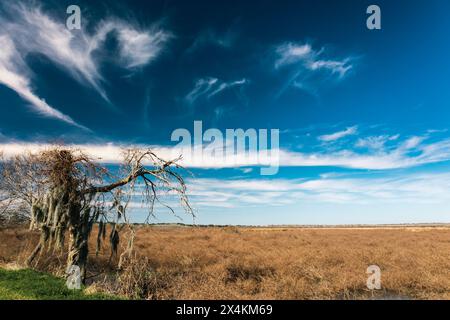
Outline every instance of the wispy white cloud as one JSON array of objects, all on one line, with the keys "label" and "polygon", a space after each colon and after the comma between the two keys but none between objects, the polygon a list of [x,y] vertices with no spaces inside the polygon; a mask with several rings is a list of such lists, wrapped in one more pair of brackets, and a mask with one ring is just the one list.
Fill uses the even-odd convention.
[{"label": "wispy white cloud", "polygon": [[[141,67],[146,65],[160,55],[166,44],[173,36],[172,34],[164,30],[154,27],[149,30],[141,30],[123,21],[115,19],[110,19],[100,24],[94,37],[95,41],[102,43],[108,34],[116,32],[119,44],[120,64],[125,67],[131,69]],[[95,48],[99,44],[94,44]]]},{"label": "wispy white cloud", "polygon": [[248,80],[246,79],[242,79],[240,80],[229,82],[224,82],[219,85],[215,90],[208,94],[208,98],[210,98],[220,93],[225,90],[229,89],[233,87],[236,87],[244,85],[248,83]]},{"label": "wispy white cloud", "polygon": [[203,78],[196,81],[193,89],[187,94],[185,98],[189,103],[193,103],[196,100],[203,95],[207,94],[211,89],[219,80],[220,79],[214,78]]},{"label": "wispy white cloud", "polygon": [[443,133],[448,132],[448,129],[428,129],[427,132],[428,133],[432,134],[435,133]]},{"label": "wispy white cloud", "polygon": [[242,168],[242,170],[241,171],[245,174],[251,173],[253,170],[253,168]]},{"label": "wispy white cloud", "polygon": [[314,50],[310,44],[303,44],[288,42],[275,47],[277,57],[275,61],[275,68],[278,69],[290,65],[296,65],[300,64],[302,67],[310,71],[326,70],[341,77],[345,76],[348,71],[353,68],[352,62],[351,58],[345,58],[340,60],[336,59],[329,59],[323,58],[326,49]]},{"label": "wispy white cloud", "polygon": [[319,136],[318,139],[325,142],[329,142],[338,140],[347,136],[354,135],[358,132],[357,131],[358,127],[356,126],[351,126],[353,127],[349,127],[342,131],[336,132],[331,134]]},{"label": "wispy white cloud", "polygon": [[341,61],[327,60],[319,60],[311,62],[308,66],[312,71],[318,70],[325,69],[329,71],[333,74],[337,74],[340,78],[344,77],[348,71],[352,68],[352,65],[348,63],[350,63],[350,59],[345,59]]},{"label": "wispy white cloud", "polygon": [[398,140],[400,136],[401,135],[398,134],[394,135],[387,135],[371,136],[363,138],[359,138],[356,143],[355,146],[359,148],[365,148],[373,150],[382,150],[385,146],[387,142],[392,141]]},{"label": "wispy white cloud", "polygon": [[[254,178],[223,179],[215,178],[188,178],[187,182],[190,197],[195,208],[218,207],[222,208],[276,206],[312,203],[379,205],[379,203],[412,205],[449,203],[450,183],[450,173],[440,172],[414,172],[401,170],[368,174],[332,173],[324,174],[319,177],[294,179],[280,178],[269,179],[264,177]],[[409,157],[399,154],[400,147],[387,155],[375,154],[366,158],[354,154],[321,156],[311,155],[300,158],[298,154],[284,153],[281,159],[282,165],[310,166],[317,165],[371,169],[383,169],[402,168],[440,161],[450,161],[450,140],[419,146],[423,153],[418,157]],[[77,145],[72,147],[83,150],[100,162],[119,163],[122,149],[119,145],[109,144],[105,145]],[[6,157],[10,157],[25,150],[36,151],[49,147],[44,144],[11,143],[0,144],[0,150],[4,151]],[[199,161],[187,158],[184,165],[205,168],[215,168],[227,166],[227,164],[214,163],[212,159],[206,158]],[[166,147],[153,146],[154,151],[164,158],[172,159],[174,150]],[[170,196],[166,200],[171,201]]]},{"label": "wispy white cloud", "polygon": [[353,178],[349,177],[331,178],[285,179],[257,179],[253,180],[243,179],[225,180],[204,178],[188,180],[189,192],[195,203],[200,201],[202,206],[227,207],[231,204],[235,207],[262,206],[277,206],[289,204],[323,202],[339,204],[352,204],[397,203],[412,204],[438,203],[449,202],[448,195],[450,191],[450,173],[425,173],[407,174],[403,173],[384,177],[363,177]]},{"label": "wispy white cloud", "polygon": [[[439,141],[431,142],[414,137],[401,141],[391,141],[396,144],[388,147],[365,150],[343,149],[329,152],[325,149],[321,152],[301,152],[283,149],[276,149],[269,152],[256,150],[238,153],[225,157],[217,157],[214,153],[208,152],[197,154],[189,149],[178,147],[151,145],[140,145],[136,147],[151,148],[165,159],[173,159],[183,154],[182,165],[193,168],[223,168],[262,167],[277,164],[281,167],[332,167],[356,169],[385,170],[416,167],[428,164],[450,161],[450,139],[444,139]],[[119,163],[121,159],[121,154],[123,147],[130,147],[126,145],[121,145],[112,144],[97,144],[71,145],[77,149],[82,149],[99,161],[109,163]],[[16,141],[0,143],[0,148],[8,158],[25,150],[38,151],[49,147],[50,145],[34,143],[23,143]]]},{"label": "wispy white cloud", "polygon": [[38,97],[33,91],[31,87],[30,78],[31,72],[26,65],[10,37],[5,35],[0,35],[0,83],[15,91],[18,95],[31,104],[39,114],[61,120],[65,122],[86,129],[74,121],[73,119],[57,110],[46,103],[46,101]]},{"label": "wispy white cloud", "polygon": [[275,68],[278,68],[300,62],[307,61],[313,61],[313,59],[317,54],[312,48],[310,44],[297,44],[290,42],[279,45],[276,49],[277,57],[275,64]]},{"label": "wispy white cloud", "polygon": [[[29,54],[39,54],[44,56],[71,75],[76,80],[82,84],[94,88],[105,100],[109,101],[103,86],[104,79],[100,70],[101,61],[98,60],[101,55],[94,55],[98,51],[104,49],[104,42],[109,34],[116,35],[118,41],[119,53],[116,63],[124,68],[133,69],[146,65],[158,56],[166,43],[170,38],[170,33],[160,29],[140,30],[126,22],[112,18],[99,22],[93,32],[89,33],[85,29],[72,32],[67,29],[64,21],[60,21],[46,13],[39,7],[33,7],[23,4],[3,4],[6,14],[0,17],[2,42],[10,42],[9,47],[15,50],[2,54],[2,83],[14,90],[33,105],[42,114],[74,124],[72,119],[46,104],[44,100],[31,91],[30,84],[34,75],[24,61]],[[9,35],[15,35],[12,39]]]},{"label": "wispy white cloud", "polygon": [[291,74],[282,89],[278,94],[279,97],[285,90],[291,86],[305,90],[310,92],[316,94],[317,79],[318,75],[323,80],[331,79],[342,80],[354,66],[352,57],[341,58],[343,59],[330,58],[328,53],[325,48],[316,51],[309,43],[303,43],[287,42],[280,45],[275,48],[275,54],[274,69],[279,70],[290,67]]},{"label": "wispy white cloud", "polygon": [[207,94],[211,89],[218,81],[218,80],[219,79],[210,77],[208,78],[204,78],[197,80],[195,84],[193,89],[187,94],[185,98],[189,103],[193,103],[198,98],[203,95]]},{"label": "wispy white cloud", "polygon": [[238,37],[238,33],[232,29],[230,29],[223,33],[218,32],[211,29],[207,29],[199,33],[194,40],[192,44],[186,51],[187,54],[191,54],[196,51],[203,47],[209,46],[210,45],[219,47],[224,48],[228,48],[232,47]]},{"label": "wispy white cloud", "polygon": [[407,139],[401,146],[402,149],[408,150],[417,148],[425,138],[424,137],[414,136],[412,137]]},{"label": "wispy white cloud", "polygon": [[9,34],[14,34],[14,42],[24,57],[30,54],[37,53],[43,55],[63,69],[67,71],[76,79],[81,82],[88,83],[98,91],[102,96],[106,97],[105,92],[101,89],[100,82],[102,79],[97,65],[92,57],[93,51],[97,49],[99,44],[97,39],[88,37],[82,32],[78,33],[69,31],[66,27],[63,21],[58,21],[47,14],[38,7],[29,7],[23,4],[9,6],[10,14],[13,19],[6,20],[5,28]]},{"label": "wispy white cloud", "polygon": [[186,95],[185,100],[191,104],[200,98],[205,97],[207,100],[217,95],[226,90],[230,89],[234,87],[240,87],[250,82],[245,78],[238,80],[228,82],[220,80],[216,78],[210,77],[202,78],[196,81],[193,89]]}]

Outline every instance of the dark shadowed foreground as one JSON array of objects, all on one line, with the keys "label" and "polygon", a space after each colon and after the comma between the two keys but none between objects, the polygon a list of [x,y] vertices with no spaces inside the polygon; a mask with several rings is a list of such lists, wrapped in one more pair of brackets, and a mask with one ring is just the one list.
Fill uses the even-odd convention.
[{"label": "dark shadowed foreground", "polygon": [[[409,298],[414,299],[450,299],[450,227],[356,228],[351,229],[255,228],[207,228],[160,226],[143,226],[138,228],[135,244],[136,260],[119,272],[113,270],[113,263],[109,264],[109,249],[105,246],[97,257],[93,252],[90,257],[92,268],[87,272],[91,291],[101,290],[126,295],[133,298],[163,299],[381,299]],[[0,230],[0,264],[20,263],[38,240],[38,236],[23,229]],[[382,290],[372,292],[366,288],[367,277],[366,270],[368,265],[378,265],[382,272]],[[65,258],[60,255],[44,253],[39,259],[36,268],[60,274],[64,271],[58,269],[58,261]]]}]

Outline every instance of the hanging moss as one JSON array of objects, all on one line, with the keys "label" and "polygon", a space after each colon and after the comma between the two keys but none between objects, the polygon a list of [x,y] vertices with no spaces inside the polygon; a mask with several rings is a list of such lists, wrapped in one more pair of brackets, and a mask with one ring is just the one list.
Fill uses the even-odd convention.
[{"label": "hanging moss", "polygon": [[[129,225],[126,208],[135,190],[135,182],[139,179],[145,183],[144,201],[149,204],[149,216],[153,214],[154,203],[159,201],[157,190],[161,188],[177,192],[187,212],[193,214],[186,197],[186,187],[182,178],[173,167],[180,168],[175,162],[179,160],[163,161],[150,150],[130,149],[124,151],[124,164],[120,173],[123,177],[104,185],[104,181],[112,179],[106,168],[93,161],[82,152],[60,147],[54,147],[47,151],[17,157],[10,162],[3,165],[0,172],[5,190],[10,193],[13,200],[24,196],[23,200],[27,205],[31,204],[31,219],[30,228],[40,230],[40,241],[27,261],[29,264],[45,248],[54,250],[63,248],[67,244],[68,250],[67,266],[76,265],[80,267],[83,279],[85,275],[88,253],[88,241],[95,223],[99,222],[96,251],[97,255],[106,236],[107,212],[114,216],[109,239],[111,246],[111,257],[117,253],[120,240],[119,234],[125,225]],[[124,253],[130,254],[133,244],[134,232],[130,226],[131,236]],[[113,204],[111,208],[104,208],[110,200]],[[147,169],[142,163],[151,163]]]}]

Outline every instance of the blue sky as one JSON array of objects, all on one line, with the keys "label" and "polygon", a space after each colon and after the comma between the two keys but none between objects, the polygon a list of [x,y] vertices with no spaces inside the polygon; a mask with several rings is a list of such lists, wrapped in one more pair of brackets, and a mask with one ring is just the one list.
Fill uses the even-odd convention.
[{"label": "blue sky", "polygon": [[[373,1],[151,1],[4,1],[0,6],[0,147],[7,155],[57,142],[80,146],[114,162],[119,147],[135,145],[152,147],[164,154],[176,144],[169,139],[176,128],[193,129],[195,120],[202,121],[204,129],[280,129],[280,169],[275,176],[261,176],[259,167],[205,161],[192,167],[195,178],[188,178],[192,202],[197,212],[196,223],[239,224],[320,224],[450,222],[450,133],[448,129],[450,117],[450,42],[448,36],[450,21],[446,15],[450,9],[449,1],[377,1],[382,13],[382,30],[368,30],[366,9]],[[66,27],[66,7],[78,4],[82,12],[82,29],[69,31]],[[162,209],[155,222],[178,221]],[[144,214],[136,203],[136,220]],[[184,222],[193,221],[185,215]]]}]

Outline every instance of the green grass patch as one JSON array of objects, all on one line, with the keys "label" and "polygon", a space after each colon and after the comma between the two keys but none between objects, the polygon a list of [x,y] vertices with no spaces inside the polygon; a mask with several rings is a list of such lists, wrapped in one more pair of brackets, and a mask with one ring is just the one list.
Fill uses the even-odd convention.
[{"label": "green grass patch", "polygon": [[10,270],[0,269],[0,300],[102,300],[119,299],[118,297],[110,295],[97,293],[95,294],[85,294],[83,289],[79,290],[71,290],[66,287],[65,280],[46,273],[38,272],[30,269],[16,270]]}]

